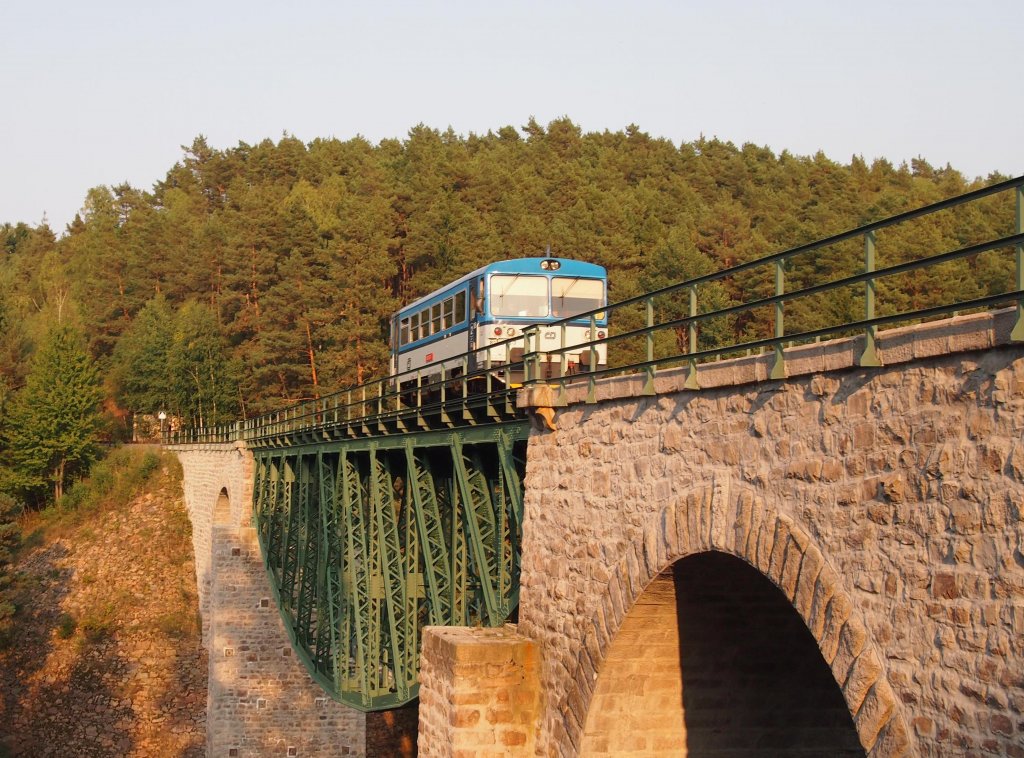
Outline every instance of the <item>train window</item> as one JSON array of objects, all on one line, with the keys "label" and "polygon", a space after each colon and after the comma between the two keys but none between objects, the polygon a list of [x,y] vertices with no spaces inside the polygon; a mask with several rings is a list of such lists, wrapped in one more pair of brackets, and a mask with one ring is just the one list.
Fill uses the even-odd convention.
[{"label": "train window", "polygon": [[527,317],[543,317],[548,315],[548,286],[546,277],[517,274],[515,275],[494,275],[491,279],[492,313],[496,316]]},{"label": "train window", "polygon": [[411,341],[415,342],[421,338],[420,331],[420,313],[414,313],[410,318]]},{"label": "train window", "polygon": [[448,329],[452,327],[454,323],[453,316],[454,298],[447,298],[442,304],[442,329]]},{"label": "train window", "polygon": [[425,338],[431,335],[430,326],[430,311],[429,307],[424,309],[420,313],[420,337]]},{"label": "train window", "polygon": [[477,280],[476,286],[471,289],[471,306],[473,311],[478,314],[483,314],[484,310],[484,282],[483,277]]},{"label": "train window", "polygon": [[431,307],[431,334],[439,333],[442,329],[441,304],[437,303]]},{"label": "train window", "polygon": [[466,293],[463,291],[459,291],[455,296],[454,305],[455,323],[461,323],[465,321],[466,317]]},{"label": "train window", "polygon": [[400,337],[400,344],[408,344],[410,340],[409,317],[401,320]]},{"label": "train window", "polygon": [[[604,284],[601,280],[563,277],[554,277],[551,281],[551,294],[552,316],[558,318],[567,318],[604,305]],[[597,314],[598,319],[603,318],[603,314]]]}]

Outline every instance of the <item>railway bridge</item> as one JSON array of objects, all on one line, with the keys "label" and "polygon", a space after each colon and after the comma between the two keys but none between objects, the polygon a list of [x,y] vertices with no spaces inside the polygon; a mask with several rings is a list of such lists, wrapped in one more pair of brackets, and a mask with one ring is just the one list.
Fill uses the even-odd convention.
[{"label": "railway bridge", "polygon": [[[610,306],[609,369],[574,375],[565,372],[567,350],[541,356],[523,335],[524,387],[506,388],[482,359],[455,381],[428,376],[392,377],[229,427],[188,431],[169,441],[183,463],[210,666],[209,755],[413,755],[601,755],[1024,755],[1024,318],[1024,181],[1018,179]],[[1014,233],[994,240],[970,240],[905,261],[886,248],[889,231],[1001,195],[1015,197]],[[892,282],[925,270],[954,272],[962,262],[1005,270],[1003,288],[907,308]],[[863,246],[863,269],[849,276],[786,292],[786,273],[802,260],[851,242]],[[742,340],[712,342],[713,324],[766,312],[768,329]],[[708,292],[718,282],[764,276],[745,303],[713,308]],[[864,317],[824,320],[816,316],[847,296]]]}]

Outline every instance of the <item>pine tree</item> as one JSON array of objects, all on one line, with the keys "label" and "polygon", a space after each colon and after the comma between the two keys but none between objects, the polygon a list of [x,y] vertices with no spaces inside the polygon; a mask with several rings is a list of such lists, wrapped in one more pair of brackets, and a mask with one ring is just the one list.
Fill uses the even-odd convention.
[{"label": "pine tree", "polygon": [[97,369],[86,353],[79,335],[67,327],[58,327],[51,330],[34,358],[24,389],[17,393],[10,405],[4,432],[8,456],[17,487],[37,497],[50,485],[55,499],[60,498],[68,481],[95,458],[97,451],[97,434],[101,419],[99,407],[102,396]]},{"label": "pine tree", "polygon": [[167,408],[172,392],[168,365],[173,336],[173,313],[164,296],[158,295],[145,305],[119,340],[114,350],[111,377],[119,404],[127,410],[137,413],[154,413]]},{"label": "pine tree", "polygon": [[205,304],[189,301],[176,314],[173,337],[168,360],[168,372],[171,384],[170,394],[174,415],[184,418],[188,424],[200,426],[221,424],[237,418],[239,410],[238,367],[230,358],[227,342],[219,331],[212,310]]},{"label": "pine tree", "polygon": [[10,633],[11,622],[16,609],[11,596],[11,586],[13,582],[11,567],[14,552],[20,543],[21,535],[17,518],[21,510],[20,504],[13,497],[0,492],[0,649]]}]

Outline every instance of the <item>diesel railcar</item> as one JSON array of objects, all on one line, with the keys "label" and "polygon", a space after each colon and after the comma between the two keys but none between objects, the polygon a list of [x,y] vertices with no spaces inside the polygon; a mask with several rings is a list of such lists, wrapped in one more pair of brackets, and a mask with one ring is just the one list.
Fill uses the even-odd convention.
[{"label": "diesel railcar", "polygon": [[[529,346],[543,355],[558,350],[566,353],[565,372],[569,374],[607,366],[606,345],[576,351],[571,348],[607,336],[607,312],[572,318],[607,305],[607,271],[600,265],[550,256],[505,260],[486,265],[400,309],[391,319],[391,375],[414,371],[432,380],[489,369],[493,377],[506,384],[518,384],[523,379],[522,358],[525,348],[524,331],[531,326],[539,326],[539,345]],[[541,376],[552,377],[562,372],[562,356],[555,353],[540,363]],[[402,377],[402,385],[408,385],[413,374]],[[465,361],[454,358],[469,353]],[[554,323],[569,319],[564,325]]]}]

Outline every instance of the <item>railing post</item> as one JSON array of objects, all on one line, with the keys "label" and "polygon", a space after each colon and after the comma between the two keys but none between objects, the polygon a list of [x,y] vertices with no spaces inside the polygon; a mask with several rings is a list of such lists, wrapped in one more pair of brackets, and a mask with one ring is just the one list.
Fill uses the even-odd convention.
[{"label": "railing post", "polygon": [[[696,359],[691,357],[688,361],[688,370],[686,379],[684,384],[684,388],[694,390],[699,389],[699,384],[697,376],[697,364]],[[695,321],[691,320],[688,326],[688,352],[691,356],[697,352],[697,325]],[[697,298],[696,285],[692,285],[688,288],[689,292],[689,318],[695,319],[697,312]]]},{"label": "railing post", "polygon": [[[588,352],[589,353],[588,391],[585,403],[591,404],[596,403],[596,380],[594,376],[597,364],[597,353],[594,345],[590,344]],[[592,343],[596,341],[596,315],[590,315],[590,322],[589,342]]]},{"label": "railing post", "polygon": [[485,351],[484,361],[483,361],[485,373],[485,389],[487,396],[491,395],[493,388],[493,381],[491,351],[491,347],[489,343],[484,349]]},{"label": "railing post", "polygon": [[560,345],[559,349],[560,361],[560,367],[559,374],[560,380],[559,403],[565,403],[568,397],[566,377],[568,370],[567,337],[567,325],[563,322],[560,327]]},{"label": "railing post", "polygon": [[[873,367],[882,366],[876,351],[876,329],[875,325],[869,325],[865,330],[865,348],[857,364],[864,367]],[[873,230],[865,233],[865,273],[871,273],[875,271],[875,249],[876,239]],[[874,277],[870,277],[866,282],[865,299],[865,319],[872,320],[875,316],[876,282]]]},{"label": "railing post", "polygon": [[423,412],[422,378],[421,369],[417,369],[416,374],[416,397],[417,421],[422,424],[424,419]]},{"label": "railing post", "polygon": [[528,356],[529,373],[526,373],[524,366],[524,384],[528,381],[540,381],[542,378],[540,368],[541,359],[540,350],[540,326],[533,325],[524,330],[524,359]]},{"label": "railing post", "polygon": [[645,368],[645,382],[642,391],[642,395],[655,395],[655,390],[654,382],[656,371],[656,367],[652,362],[654,358],[655,349],[653,329],[654,325],[654,305],[652,296],[645,298],[646,326],[647,329],[645,337],[646,347],[646,360],[648,364]]},{"label": "railing post", "polygon": [[[1016,204],[1015,229],[1017,234],[1024,233],[1024,183],[1016,186]],[[1017,305],[1017,319],[1010,336],[1013,342],[1024,341],[1024,300],[1019,299]],[[1015,248],[1016,256],[1016,291],[1024,290],[1024,244],[1018,243]]]},{"label": "railing post", "polygon": [[[785,333],[784,318],[784,301],[780,299],[775,302],[775,335],[776,342],[774,346],[775,358],[770,374],[770,379],[782,379],[787,378],[782,341],[781,340]],[[784,272],[785,258],[780,258],[775,263],[775,295],[780,298],[784,293]]]}]

